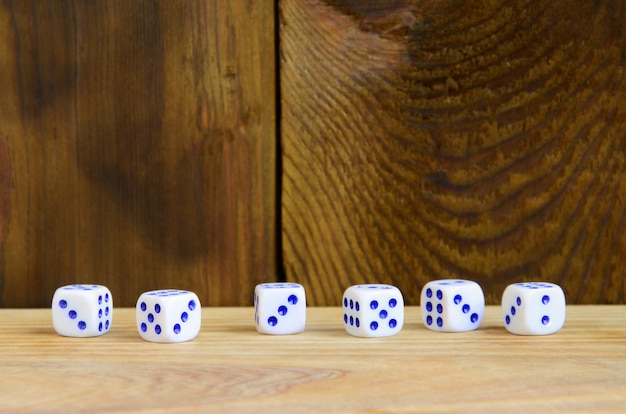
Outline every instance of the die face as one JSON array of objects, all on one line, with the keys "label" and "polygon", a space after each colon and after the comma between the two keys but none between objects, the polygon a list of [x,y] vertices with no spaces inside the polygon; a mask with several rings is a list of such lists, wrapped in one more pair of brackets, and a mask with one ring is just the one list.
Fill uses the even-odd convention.
[{"label": "die face", "polygon": [[53,327],[59,335],[73,337],[86,337],[99,336],[108,332],[111,326],[113,313],[113,301],[111,293],[105,286],[97,285],[78,284],[60,287],[56,290],[52,300],[52,311]]},{"label": "die face", "polygon": [[458,279],[442,279],[427,283],[423,288],[421,294],[421,314],[424,325],[429,329],[444,332],[462,332],[477,329],[483,320],[485,307],[484,294],[479,284],[473,281]]},{"label": "die face", "polygon": [[272,334],[276,335],[295,334],[304,331],[306,323],[306,297],[304,288],[302,285],[294,283],[267,283],[256,285],[254,293],[255,325],[258,332],[264,334]]},{"label": "die face", "polygon": [[152,342],[167,343],[185,342],[194,339],[200,331],[201,319],[201,304],[196,294],[189,291],[168,289],[145,292],[138,298],[136,306],[136,320],[138,333],[144,340]]},{"label": "die face", "polygon": [[551,335],[561,329],[565,321],[566,309],[565,295],[561,287],[553,283],[541,282],[528,282],[509,285],[504,291],[502,299],[502,314],[505,327],[509,332],[520,335]]},{"label": "die face", "polygon": [[344,293],[342,300],[343,320],[345,329],[350,335],[358,337],[383,337],[396,335],[402,330],[404,319],[404,300],[400,291],[396,286],[381,284],[352,285]]}]

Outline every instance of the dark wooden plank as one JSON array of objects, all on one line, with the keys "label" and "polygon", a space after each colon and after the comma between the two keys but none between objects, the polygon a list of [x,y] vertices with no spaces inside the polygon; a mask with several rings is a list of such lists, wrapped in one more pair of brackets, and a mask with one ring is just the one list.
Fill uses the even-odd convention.
[{"label": "dark wooden plank", "polygon": [[284,257],[287,277],[307,285],[311,305],[338,305],[343,290],[352,283],[391,282],[402,289],[409,304],[418,304],[420,288],[429,280],[441,278],[468,278],[482,283],[489,303],[498,303],[505,285],[512,282],[539,279],[563,284],[569,303],[625,303],[624,275],[626,246],[624,227],[626,176],[626,85],[623,72],[626,61],[626,14],[624,1],[439,1],[281,0],[280,5],[283,176],[282,207]]},{"label": "dark wooden plank", "polygon": [[[7,142],[5,138],[0,134],[0,252],[4,251],[5,244],[8,233],[8,225],[11,214],[11,190],[12,184],[10,158],[9,157]],[[0,274],[4,275],[5,264],[4,255],[0,255]],[[4,277],[0,277],[0,292],[4,291]],[[2,303],[0,299],[0,305]]]},{"label": "dark wooden plank", "polygon": [[[116,305],[133,306],[142,290],[173,287],[196,290],[204,305],[251,305],[253,284],[277,278],[275,65],[274,4],[269,0],[256,2],[219,0],[117,1],[5,1],[0,2],[0,161],[0,234],[8,234],[5,242],[0,244],[2,306],[48,306],[55,288],[63,284],[78,282],[107,284],[114,294]],[[12,185],[7,199],[7,181]]]}]

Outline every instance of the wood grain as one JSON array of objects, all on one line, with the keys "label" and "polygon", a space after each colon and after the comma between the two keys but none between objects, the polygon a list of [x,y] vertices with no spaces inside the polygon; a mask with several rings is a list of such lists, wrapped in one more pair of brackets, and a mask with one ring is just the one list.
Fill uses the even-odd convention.
[{"label": "wood grain", "polygon": [[626,265],[626,240],[624,233],[626,174],[626,84],[623,77],[626,54],[626,8],[622,1],[560,1],[546,2],[485,0],[480,2],[395,0],[388,2],[341,0],[283,0],[280,4],[283,181],[282,198],[283,247],[287,278],[308,285],[311,305],[338,305],[343,289],[352,284],[378,282],[394,283],[403,291],[409,304],[418,304],[420,289],[427,281],[440,278],[468,278],[483,285],[489,303],[498,303],[505,285],[522,280],[547,280],[563,285],[569,303],[624,303],[626,295],[623,270]]},{"label": "wood grain", "polygon": [[201,332],[194,341],[178,344],[159,344],[143,342],[136,331],[134,309],[115,308],[110,332],[98,338],[68,338],[57,336],[52,327],[49,309],[0,309],[0,390],[0,412],[187,412],[191,411],[245,413],[296,411],[300,413],[327,412],[343,413],[358,412],[472,412],[491,413],[514,412],[622,412],[626,402],[626,306],[584,306],[568,306],[566,323],[559,333],[543,337],[526,337],[509,334],[504,328],[499,307],[488,307],[481,327],[475,331],[463,333],[440,333],[425,329],[419,320],[419,307],[406,308],[405,327],[397,336],[379,339],[351,337],[344,331],[340,308],[308,308],[306,330],[299,335],[271,336],[258,334],[254,329],[253,308],[203,308]]},{"label": "wood grain", "polygon": [[205,305],[251,305],[254,284],[277,278],[275,65],[274,14],[273,1],[176,0],[172,1],[74,1],[24,2],[0,1],[0,165],[0,307],[48,306],[55,288],[68,283],[100,283],[109,286],[119,305],[133,305],[142,290],[171,287],[195,290]]}]

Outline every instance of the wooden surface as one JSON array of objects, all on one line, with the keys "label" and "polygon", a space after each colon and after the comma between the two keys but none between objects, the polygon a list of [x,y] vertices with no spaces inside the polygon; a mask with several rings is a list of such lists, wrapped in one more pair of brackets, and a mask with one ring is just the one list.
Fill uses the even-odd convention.
[{"label": "wooden surface", "polygon": [[243,0],[91,1],[0,1],[0,307],[48,307],[55,288],[73,282],[105,284],[111,289],[119,305],[134,306],[139,291],[171,287],[195,290],[204,303],[214,305],[251,305],[254,284],[277,278],[276,138],[274,1],[268,0],[249,2]]},{"label": "wooden surface", "polygon": [[623,271],[626,265],[625,199],[626,181],[626,85],[624,75],[626,59],[626,2],[620,1],[555,1],[547,2],[486,0],[477,2],[396,0],[282,0],[280,33],[283,178],[282,201],[284,259],[287,279],[304,283],[313,305],[337,305],[344,287],[355,283],[390,282],[408,293],[407,302],[417,306],[420,287],[430,280],[450,277],[476,280],[484,287],[488,302],[496,305],[506,284],[523,280],[546,280],[562,284],[570,303],[625,303],[626,293]]},{"label": "wooden surface", "polygon": [[509,334],[503,327],[499,307],[488,307],[482,326],[476,331],[464,333],[440,333],[425,329],[419,319],[419,307],[407,307],[404,329],[396,336],[376,339],[351,337],[344,331],[340,308],[308,308],[306,332],[289,336],[269,336],[258,334],[254,328],[252,307],[204,308],[200,335],[191,342],[179,344],[155,344],[142,341],[136,331],[133,309],[115,309],[111,331],[102,337],[82,339],[60,337],[53,331],[49,309],[0,309],[0,412],[163,412],[187,412],[200,408],[214,412],[356,412],[622,412],[626,402],[626,306],[568,306],[566,323],[559,333],[543,337],[526,337]]}]

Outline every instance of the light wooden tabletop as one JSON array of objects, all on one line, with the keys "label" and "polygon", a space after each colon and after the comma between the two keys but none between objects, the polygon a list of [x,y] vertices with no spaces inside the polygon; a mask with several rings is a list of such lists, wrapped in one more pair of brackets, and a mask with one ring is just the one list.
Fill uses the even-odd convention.
[{"label": "light wooden tabletop", "polygon": [[287,336],[259,335],[254,329],[252,308],[204,308],[201,333],[194,341],[178,344],[157,344],[144,342],[136,332],[133,309],[115,309],[112,330],[102,337],[79,339],[58,336],[52,329],[50,309],[0,309],[0,412],[96,411],[101,412],[217,412],[267,413],[305,412],[535,412],[560,411],[624,412],[626,405],[626,306],[569,306],[565,326],[558,334],[542,337],[523,337],[507,333],[502,325],[499,307],[488,307],[480,330],[464,333],[441,333],[426,330],[420,321],[418,307],[406,307],[405,328],[395,337],[372,339],[350,337],[343,329],[340,308],[309,308],[305,333]]}]

